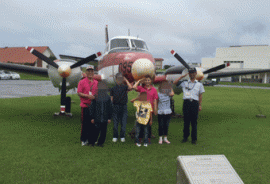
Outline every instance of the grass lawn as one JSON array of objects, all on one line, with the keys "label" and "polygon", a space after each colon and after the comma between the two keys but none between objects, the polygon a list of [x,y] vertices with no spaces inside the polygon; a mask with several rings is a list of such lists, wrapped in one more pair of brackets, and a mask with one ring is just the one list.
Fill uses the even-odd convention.
[{"label": "grass lawn", "polygon": [[235,82],[220,82],[217,84],[224,85],[232,85],[247,86],[253,86],[266,87],[270,87],[270,83],[265,83],[267,84],[261,83],[251,83],[241,82],[243,83]]},{"label": "grass lawn", "polygon": [[43,76],[40,75],[40,76],[36,74],[31,74],[19,72],[16,73],[20,74],[20,79],[23,80],[50,80],[48,76],[47,77]]},{"label": "grass lawn", "polygon": [[[0,183],[96,183],[104,184],[111,183],[149,183],[153,184],[176,183],[176,158],[180,155],[205,155],[224,154],[245,184],[270,183],[270,148],[269,144],[270,136],[270,126],[269,119],[270,99],[268,90],[228,88],[219,88],[205,87],[206,92],[203,98],[203,110],[199,113],[198,126],[198,145],[192,145],[190,141],[184,144],[180,143],[182,137],[183,119],[172,119],[169,129],[169,135],[170,145],[158,145],[158,139],[152,139],[152,144],[148,147],[136,147],[133,141],[128,136],[125,143],[111,141],[113,124],[109,124],[108,128],[107,137],[104,148],[94,147],[82,147],[79,140],[80,136],[80,114],[79,99],[78,95],[72,95],[72,108],[73,118],[53,117],[53,113],[59,111],[60,96],[38,97],[11,99],[0,99]],[[134,116],[135,110],[129,102],[129,114],[127,132],[133,127],[135,118]],[[182,95],[174,97],[177,114],[182,111]],[[262,112],[268,118],[255,118],[258,113],[256,102],[260,105]],[[158,127],[157,118],[155,117],[152,130],[154,135],[158,137]],[[136,97],[136,92],[129,92],[129,99]]]}]

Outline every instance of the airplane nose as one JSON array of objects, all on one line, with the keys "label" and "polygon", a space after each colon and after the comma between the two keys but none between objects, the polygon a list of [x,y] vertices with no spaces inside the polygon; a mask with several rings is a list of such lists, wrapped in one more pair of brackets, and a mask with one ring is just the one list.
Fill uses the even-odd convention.
[{"label": "airplane nose", "polygon": [[153,63],[148,59],[144,58],[136,60],[134,63],[133,63],[131,72],[134,79],[136,81],[142,78],[146,75],[150,75],[153,78],[155,75],[155,67]]},{"label": "airplane nose", "polygon": [[71,73],[71,69],[70,66],[66,65],[61,65],[58,67],[58,71],[59,75],[63,77],[64,78],[68,77]]}]

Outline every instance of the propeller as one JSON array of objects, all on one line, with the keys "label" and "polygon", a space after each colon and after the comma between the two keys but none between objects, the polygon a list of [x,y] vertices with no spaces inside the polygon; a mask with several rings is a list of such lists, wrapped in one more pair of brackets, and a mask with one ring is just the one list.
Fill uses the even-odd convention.
[{"label": "propeller", "polygon": [[71,69],[75,68],[89,62],[90,61],[91,61],[102,55],[101,52],[98,52],[98,53],[91,55],[85,58],[74,64],[70,66]]},{"label": "propeller", "polygon": [[62,80],[61,95],[61,105],[66,105],[65,100],[66,102],[65,98],[66,100],[66,78],[63,78]]},{"label": "propeller", "polygon": [[171,50],[171,54],[173,54],[176,59],[181,63],[188,69],[191,67],[180,57],[177,53],[176,54],[174,50]]},{"label": "propeller", "polygon": [[[228,64],[222,64],[215,67],[209,69],[203,72],[200,68],[200,70],[197,70],[197,80],[202,80],[205,76],[207,79],[208,75],[207,74],[214,72],[218,70],[220,70],[226,67],[230,66],[230,63],[226,63]],[[174,50],[171,50],[171,54],[173,54],[176,59],[180,62],[188,69],[190,69],[190,67],[177,53],[176,54]],[[182,69],[178,67],[174,67],[169,71],[164,72],[167,74],[171,74],[182,73],[183,69]]]},{"label": "propeller", "polygon": [[31,53],[40,59],[44,61],[48,64],[56,68],[57,68],[60,66],[57,64],[51,59],[47,57],[33,48],[28,46],[26,46],[26,49]]},{"label": "propeller", "polygon": [[99,52],[95,54],[89,56],[70,66],[65,64],[59,66],[58,64],[57,64],[52,60],[41,53],[35,50],[34,48],[30,47],[27,46],[26,49],[31,53],[40,59],[44,61],[48,64],[54,67],[59,70],[58,71],[59,75],[62,77],[61,96],[61,105],[66,106],[68,102],[67,103],[66,92],[66,79],[71,73],[71,69],[78,67],[93,60],[102,55],[101,52]]},{"label": "propeller", "polygon": [[206,74],[217,71],[218,70],[220,70],[229,66],[230,66],[230,65],[229,61],[227,64],[222,64],[215,67],[209,69],[203,72],[203,74]]}]

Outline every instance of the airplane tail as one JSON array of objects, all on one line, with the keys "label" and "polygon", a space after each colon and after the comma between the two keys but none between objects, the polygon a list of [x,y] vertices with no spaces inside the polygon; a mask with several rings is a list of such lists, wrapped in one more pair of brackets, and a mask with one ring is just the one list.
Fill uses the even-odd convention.
[{"label": "airplane tail", "polygon": [[108,31],[108,25],[106,25],[105,30],[105,43],[107,44],[109,40]]}]

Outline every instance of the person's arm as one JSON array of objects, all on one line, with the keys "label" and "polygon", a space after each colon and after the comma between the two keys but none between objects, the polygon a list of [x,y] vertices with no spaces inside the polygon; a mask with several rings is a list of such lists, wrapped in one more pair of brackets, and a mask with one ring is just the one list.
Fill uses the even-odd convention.
[{"label": "person's arm", "polygon": [[157,115],[157,99],[154,99],[154,114]]},{"label": "person's arm", "polygon": [[108,123],[111,123],[111,121],[113,109],[111,100],[108,100],[108,107],[109,111],[108,118]]},{"label": "person's arm", "polygon": [[202,93],[200,94],[199,95],[199,111],[203,110],[202,109],[202,105],[201,107],[202,103],[202,95],[203,97]]},{"label": "person's arm", "polygon": [[91,121],[91,123],[94,123],[95,116],[96,112],[95,114],[96,104],[96,100],[93,100],[91,103],[90,108],[89,106],[89,110]]},{"label": "person's arm", "polygon": [[145,78],[143,78],[139,80],[134,84],[133,89],[137,91],[139,83]]},{"label": "person's arm", "polygon": [[91,99],[92,100],[96,98],[92,95],[86,94],[79,92],[78,95],[79,97]]},{"label": "person's arm", "polygon": [[188,73],[184,75],[182,75],[177,79],[172,83],[176,85],[177,85],[177,84],[179,81],[180,80],[188,75]]},{"label": "person's arm", "polygon": [[124,78],[124,79],[128,87],[128,89],[129,91],[133,89],[133,87],[125,77]]},{"label": "person's arm", "polygon": [[174,96],[174,92],[172,88],[171,89],[171,93],[169,95],[170,97]]},{"label": "person's arm", "polygon": [[137,97],[129,101],[132,103],[137,100],[139,99],[139,94]]},{"label": "person's arm", "polygon": [[149,124],[151,127],[153,122],[152,119],[152,113],[150,113],[150,119]]}]

